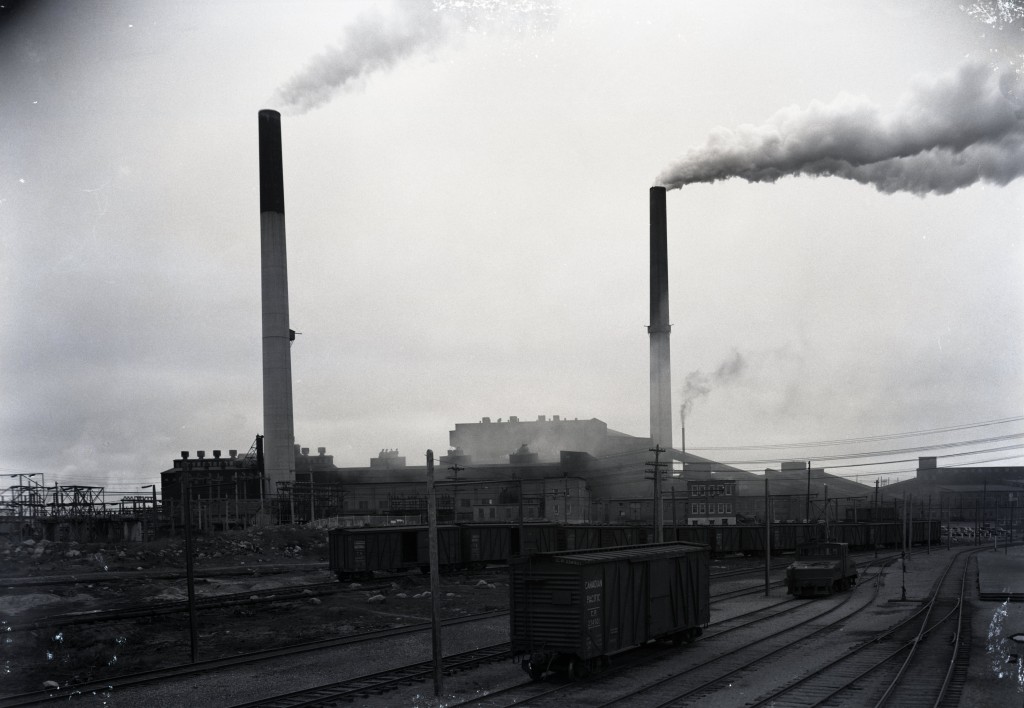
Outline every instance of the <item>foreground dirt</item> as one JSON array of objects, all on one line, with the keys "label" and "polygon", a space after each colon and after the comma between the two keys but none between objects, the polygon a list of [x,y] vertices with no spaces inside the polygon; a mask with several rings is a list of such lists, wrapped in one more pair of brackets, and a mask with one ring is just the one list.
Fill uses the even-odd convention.
[{"label": "foreground dirt", "polygon": [[[188,594],[184,575],[183,540],[171,540],[128,546],[20,543],[0,546],[0,635],[0,695],[18,694],[56,684],[64,686],[190,661],[190,630],[187,612],[91,624],[68,624],[46,619],[58,614],[184,600]],[[198,659],[208,659],[302,642],[427,621],[430,613],[429,578],[417,574],[350,584],[339,584],[327,570],[326,532],[284,527],[262,531],[229,533],[195,540],[196,591],[199,598],[240,592],[263,596],[274,591],[307,584],[328,583],[336,592],[306,590],[297,598],[255,602],[198,611]],[[442,614],[447,617],[507,607],[508,589],[501,572],[487,576],[449,576],[441,580]]]}]

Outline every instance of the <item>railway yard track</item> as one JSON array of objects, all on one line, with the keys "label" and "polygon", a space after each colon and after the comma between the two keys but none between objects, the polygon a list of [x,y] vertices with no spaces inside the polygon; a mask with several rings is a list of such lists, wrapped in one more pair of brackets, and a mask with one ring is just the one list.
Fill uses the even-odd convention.
[{"label": "railway yard track", "polygon": [[[429,631],[431,627],[430,622],[411,625],[312,642],[306,642],[263,651],[169,667],[115,677],[108,680],[85,683],[60,689],[39,691],[0,698],[0,708],[13,708],[23,706],[38,705],[56,700],[71,700],[78,696],[152,683],[172,678],[235,668],[252,666],[284,657],[349,645],[372,642],[391,637]],[[442,624],[447,627],[503,616],[508,612],[496,611],[445,620]]]},{"label": "railway yard track", "polygon": [[[119,689],[176,677],[250,665],[287,656],[429,630],[428,622],[327,640],[306,642],[258,652],[147,671],[71,686],[58,690],[39,691],[0,698],[0,708],[35,705],[53,700]],[[387,690],[418,680],[429,679],[433,667],[424,670],[419,662],[353,679],[351,685],[343,681],[333,688],[319,687],[312,692],[322,702],[323,696],[332,691],[342,697],[358,693],[364,695]],[[62,620],[69,623],[113,621],[164,612],[186,612],[185,603],[175,602],[105,611],[98,613],[77,613],[41,619],[30,624],[52,626]],[[206,608],[307,597],[308,584],[268,592],[256,600],[251,598],[252,593],[237,593],[208,598],[210,604]],[[470,652],[452,657],[453,664],[444,668],[451,672],[465,670],[489,661],[508,658],[508,643],[489,648],[488,658]],[[444,621],[447,626],[508,615],[508,611],[496,611]],[[761,586],[747,586],[714,595],[713,599],[736,597],[761,592]],[[715,574],[723,580],[749,575],[758,569],[732,569]],[[334,592],[347,592],[350,586],[333,583],[315,585],[326,585]],[[299,699],[297,694],[281,699],[293,703]],[[375,585],[360,585],[359,591],[373,589]],[[18,629],[29,628],[27,623]]]},{"label": "railway yard track", "polygon": [[[746,676],[759,672],[778,674],[771,687],[723,704],[750,706],[956,706],[965,680],[970,650],[970,605],[964,602],[970,559],[981,548],[956,552],[929,595],[904,602],[879,600],[887,566],[900,556],[892,554],[875,559],[861,553],[861,579],[855,591],[817,600],[756,598],[762,605],[746,612],[729,607],[733,600],[766,592],[762,579],[752,583],[743,577],[764,572],[764,565],[713,572],[712,618],[697,646],[701,651],[672,649],[663,644],[649,644],[615,655],[612,667],[582,682],[558,676],[480,691],[470,701],[446,701],[445,706],[576,705],[601,706],[679,706],[718,701]],[[272,662],[281,657],[429,631],[428,622],[134,674],[65,688],[0,698],[0,708],[35,705],[93,694],[111,695],[132,686]],[[401,666],[239,704],[236,708],[334,705],[349,700],[370,698],[432,679],[433,663],[418,661]],[[510,658],[509,644],[500,642],[445,657],[444,672],[450,676]],[[110,609],[110,618],[64,615],[38,619],[37,623],[108,621],[121,612],[153,612],[153,607]],[[265,590],[265,601],[297,599],[315,592],[311,585]],[[880,605],[890,621],[877,629],[855,628],[861,615]],[[204,599],[221,604],[256,602],[251,591]],[[502,616],[506,610],[446,620],[446,627]],[[323,583],[323,592],[345,592],[347,584]],[[184,603],[163,603],[165,612],[184,612]],[[776,575],[790,562],[784,558],[771,567]],[[794,677],[792,667],[799,665],[802,675]],[[771,589],[784,584],[773,579]]]},{"label": "railway yard track", "polygon": [[[306,689],[233,706],[232,708],[290,708],[294,706],[326,706],[345,701],[381,694],[412,683],[430,680],[433,674],[433,662],[426,661]],[[763,623],[780,620],[813,604],[811,600],[784,600],[755,610],[725,617],[709,625],[707,637],[711,638],[742,631],[754,631]],[[448,705],[481,705],[544,704],[543,699],[550,697],[551,705],[564,705],[564,684],[551,685],[529,681],[488,694],[487,698],[464,704],[453,703]],[[444,657],[443,668],[446,675],[474,668],[484,663],[509,660],[510,646],[506,641],[476,650]],[[647,663],[670,650],[661,645],[640,647],[632,650],[616,662],[616,673]],[[735,596],[736,591],[711,596],[716,603]],[[759,587],[742,590],[747,594],[761,591]],[[492,703],[500,697],[501,703]]]},{"label": "railway yard track", "polygon": [[978,551],[965,551],[952,558],[929,597],[918,609],[884,633],[857,644],[830,662],[765,696],[750,706],[827,706],[831,705],[912,706],[957,706],[970,651],[969,634],[964,632],[965,615],[965,595],[969,589],[967,578],[971,560]]},{"label": "railway yard track", "polygon": [[[275,588],[201,596],[197,598],[196,606],[199,610],[306,599],[314,596],[383,590],[391,587],[389,582],[409,576],[405,574],[384,575],[376,581],[350,584],[331,581],[281,586]],[[151,602],[56,614],[39,617],[27,621],[5,620],[4,632],[26,631],[43,628],[61,628],[71,626],[124,620],[188,612],[188,603],[182,600]],[[717,579],[738,578],[762,572],[764,567],[752,567],[724,570],[712,573],[712,577]],[[486,571],[466,571],[463,575],[474,578],[496,577],[503,574],[503,568],[493,568]],[[773,571],[783,570],[790,561],[779,561],[772,564]],[[169,579],[182,580],[175,574],[166,574]],[[735,592],[741,595],[749,591],[741,589]],[[38,579],[32,579],[34,584],[39,584]],[[777,582],[772,585],[776,587],[782,584]]]},{"label": "railway yard track", "polygon": [[[475,706],[494,708],[516,705],[547,706],[583,705],[594,706],[665,706],[698,702],[717,685],[727,681],[738,672],[757,670],[757,664],[795,646],[812,634],[827,632],[830,628],[868,607],[877,594],[879,585],[875,584],[870,598],[854,600],[855,595],[847,594],[830,603],[812,600],[788,599],[750,611],[713,620],[698,644],[700,651],[674,651],[662,645],[645,645],[618,656],[613,668],[598,675],[590,682],[555,681],[553,686],[529,682],[523,682],[455,706]],[[648,680],[636,681],[639,675],[649,676]],[[854,606],[851,611],[842,609],[851,602]]]}]

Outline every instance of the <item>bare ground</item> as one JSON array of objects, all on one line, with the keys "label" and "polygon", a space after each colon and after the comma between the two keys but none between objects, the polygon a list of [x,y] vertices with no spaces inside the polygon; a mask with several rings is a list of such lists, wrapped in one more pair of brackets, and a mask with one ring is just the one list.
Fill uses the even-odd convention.
[{"label": "bare ground", "polygon": [[[46,681],[65,686],[168,665],[187,663],[190,655],[188,616],[185,612],[94,624],[64,625],[52,623],[28,631],[17,628],[57,614],[186,599],[186,580],[169,575],[184,574],[183,542],[180,538],[133,545],[0,543],[0,635],[0,696],[42,689]],[[353,585],[338,583],[342,592],[205,610],[198,612],[198,659],[206,659],[427,621],[430,613],[429,578],[417,574]],[[196,591],[200,597],[243,592],[260,592],[293,585],[332,582],[327,566],[326,532],[280,526],[260,531],[234,532],[196,539]],[[445,617],[507,607],[508,589],[501,572],[482,583],[479,575],[448,576],[441,579],[442,613]]]}]

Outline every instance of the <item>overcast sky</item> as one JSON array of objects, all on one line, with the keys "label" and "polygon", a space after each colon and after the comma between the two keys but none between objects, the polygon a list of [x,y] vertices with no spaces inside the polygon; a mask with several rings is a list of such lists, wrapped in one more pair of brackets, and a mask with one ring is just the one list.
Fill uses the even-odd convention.
[{"label": "overcast sky", "polygon": [[[759,471],[765,460],[891,450],[899,460],[935,453],[943,464],[1020,464],[1024,384],[1024,180],[1018,179],[1023,103],[1018,77],[1024,58],[1021,3],[863,0],[847,2],[620,2],[533,0],[421,3],[268,1],[133,2],[25,2],[0,9],[0,396],[0,474],[45,473],[47,484],[99,484],[129,493],[157,479],[181,450],[248,449],[262,425],[257,111],[281,110],[289,270],[296,441],[314,450],[323,445],[341,466],[365,465],[382,448],[396,448],[416,465],[429,447],[443,455],[454,423],[540,414],[599,419],[628,434],[648,435],[648,189],[656,183],[682,187],[668,192],[672,371],[676,440],[688,377],[687,448],[813,443],[939,430],[934,434],[819,447],[702,452],[709,457]],[[914,469],[913,462],[835,469],[865,481]],[[999,438],[962,447],[929,447]]]}]

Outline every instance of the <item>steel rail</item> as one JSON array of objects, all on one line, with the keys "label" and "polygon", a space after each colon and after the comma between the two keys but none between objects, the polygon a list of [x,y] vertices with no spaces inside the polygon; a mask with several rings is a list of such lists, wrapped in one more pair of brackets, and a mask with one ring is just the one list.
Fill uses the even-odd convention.
[{"label": "steel rail", "polygon": [[[298,654],[430,630],[431,622],[422,623],[329,639],[303,643],[170,667],[161,668],[113,677],[100,681],[92,681],[57,689],[38,691],[16,695],[0,697],[0,708],[13,708],[38,704],[58,699],[69,700],[81,694],[135,686],[162,680],[229,668],[235,668],[268,660]],[[444,620],[442,624],[448,626],[492,619],[506,615],[508,611],[493,611]]]},{"label": "steel rail", "polygon": [[[797,679],[773,691],[759,700],[748,704],[748,708],[754,708],[768,704],[777,705],[781,697],[803,688],[816,681],[822,681],[826,671],[848,665],[851,658],[858,655],[865,655],[872,663],[854,676],[845,678],[842,685],[828,690],[827,695],[816,690],[814,700],[808,700],[805,696],[795,699],[800,706],[820,706],[887,664],[891,663],[893,659],[908,651],[915,641],[931,632],[934,628],[927,628],[927,614],[931,605],[926,605],[909,614],[887,630],[852,648],[827,664],[817,667],[812,673]],[[883,656],[877,660],[867,656],[870,652],[882,649],[881,642],[895,634],[922,616],[926,615],[919,630],[913,639],[890,651],[883,651]],[[952,558],[941,576],[934,584],[932,594],[937,593],[946,577],[964,551],[960,551],[956,558]],[[951,612],[939,622],[936,626],[950,616]]]}]

